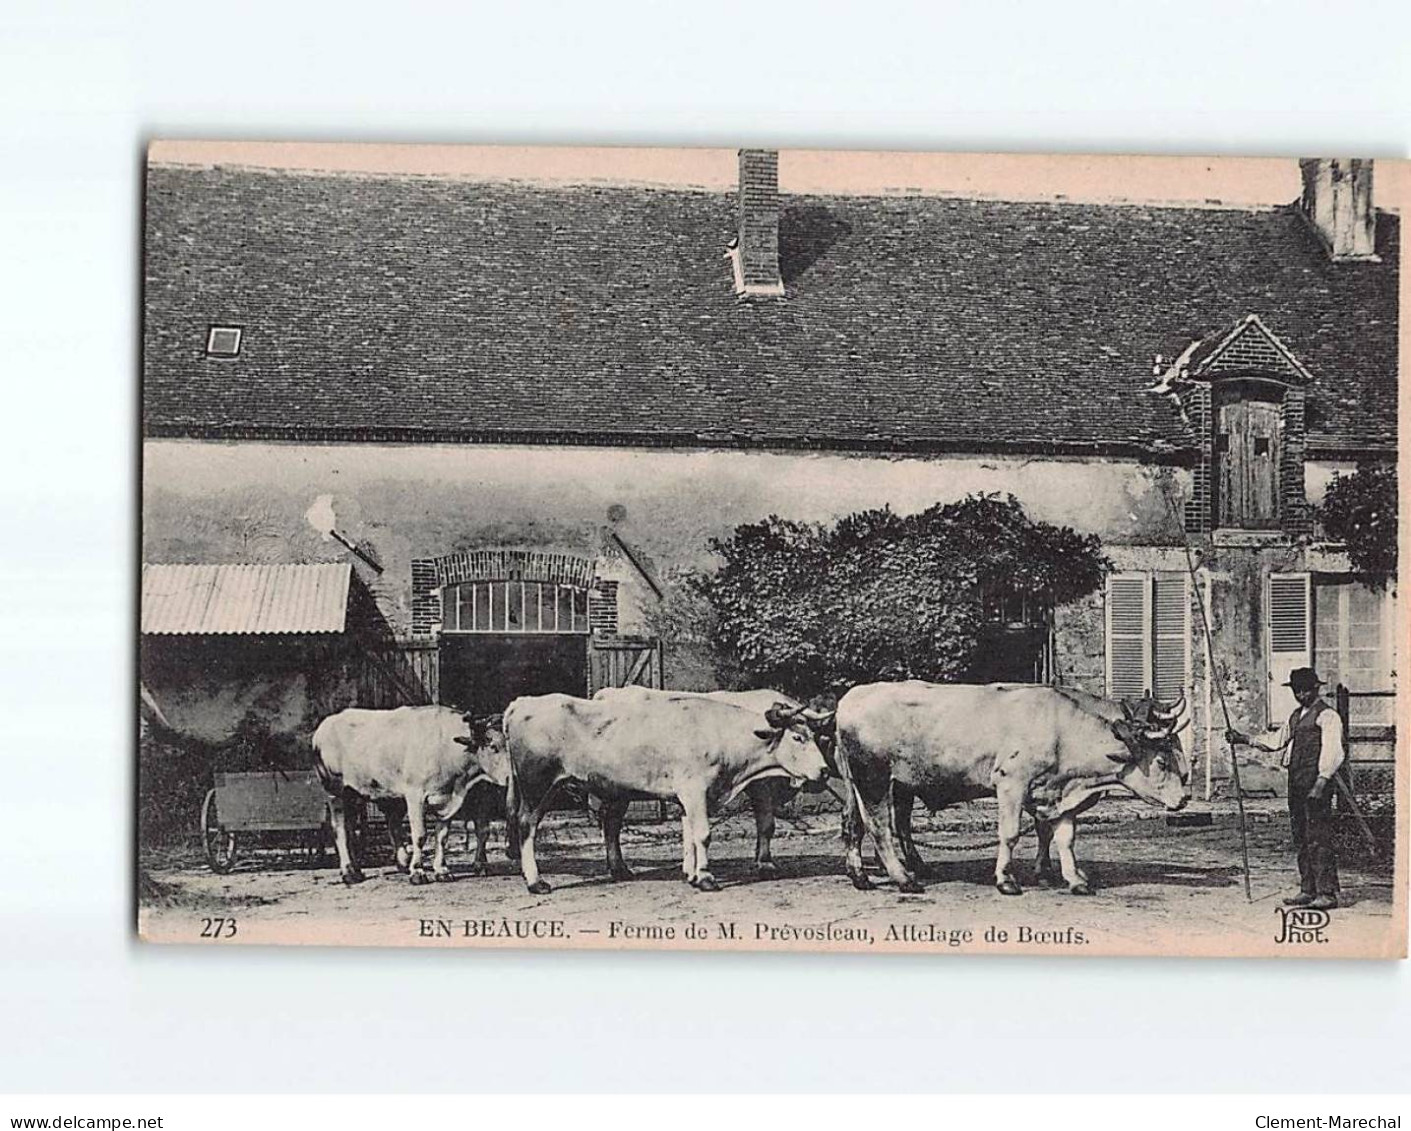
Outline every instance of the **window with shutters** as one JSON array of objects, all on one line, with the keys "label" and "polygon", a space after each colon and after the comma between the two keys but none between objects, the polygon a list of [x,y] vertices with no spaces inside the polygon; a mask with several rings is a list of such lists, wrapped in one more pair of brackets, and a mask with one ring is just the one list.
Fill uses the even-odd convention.
[{"label": "window with shutters", "polygon": [[1174,700],[1186,691],[1190,669],[1190,601],[1188,576],[1183,573],[1126,572],[1109,575],[1106,594],[1106,657],[1107,695],[1111,698],[1137,698],[1149,693],[1165,700]]},{"label": "window with shutters", "polygon": [[1265,582],[1265,611],[1268,682],[1268,725],[1272,727],[1281,724],[1298,704],[1286,684],[1293,669],[1312,666],[1310,574],[1290,572],[1270,574]]}]

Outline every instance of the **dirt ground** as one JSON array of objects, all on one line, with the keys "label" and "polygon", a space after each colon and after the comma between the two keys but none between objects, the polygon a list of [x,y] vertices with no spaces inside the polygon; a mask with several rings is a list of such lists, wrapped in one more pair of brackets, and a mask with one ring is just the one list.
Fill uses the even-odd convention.
[{"label": "dirt ground", "polygon": [[1034,883],[1032,834],[1020,846],[1018,874],[1025,894],[1006,898],[993,888],[993,803],[980,802],[935,815],[916,814],[917,842],[932,869],[922,895],[900,895],[872,861],[876,890],[857,892],[843,874],[837,814],[780,819],[774,847],[778,876],[760,879],[753,868],[754,825],[747,815],[734,814],[715,825],[711,863],[723,890],[700,894],[679,878],[680,823],[631,825],[623,835],[624,851],[637,879],[615,884],[606,877],[599,831],[584,814],[560,813],[541,827],[538,856],[552,893],[529,895],[515,864],[505,858],[502,826],[491,843],[489,875],[473,876],[464,836],[452,835],[452,882],[414,886],[385,859],[367,868],[367,882],[349,888],[341,882],[331,854],[317,861],[301,850],[250,851],[229,875],[214,875],[196,849],[144,854],[140,934],[152,941],[403,945],[632,947],[1135,954],[1176,953],[1334,957],[1404,954],[1405,930],[1394,921],[1391,867],[1350,849],[1341,861],[1345,905],[1314,933],[1287,940],[1278,903],[1298,885],[1286,814],[1278,801],[1247,806],[1253,901],[1245,899],[1237,818],[1232,807],[1211,807],[1213,823],[1204,827],[1172,827],[1161,812],[1108,801],[1080,828],[1076,851],[1097,892],[1085,898]]}]

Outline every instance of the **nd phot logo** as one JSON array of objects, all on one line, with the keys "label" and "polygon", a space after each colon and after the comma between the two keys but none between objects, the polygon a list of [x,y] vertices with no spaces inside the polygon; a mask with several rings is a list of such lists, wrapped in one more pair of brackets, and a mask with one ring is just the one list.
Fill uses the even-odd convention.
[{"label": "nd phot logo", "polygon": [[1276,909],[1281,919],[1279,931],[1274,941],[1279,944],[1300,944],[1323,943],[1329,941],[1324,932],[1332,920],[1327,911],[1307,908],[1287,908],[1281,907]]}]

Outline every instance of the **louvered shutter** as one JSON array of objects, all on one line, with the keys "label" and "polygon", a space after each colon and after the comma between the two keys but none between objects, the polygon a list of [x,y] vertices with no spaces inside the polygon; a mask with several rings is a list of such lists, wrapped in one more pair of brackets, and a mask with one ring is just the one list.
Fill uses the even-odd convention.
[{"label": "louvered shutter", "polygon": [[1137,573],[1117,573],[1108,576],[1106,600],[1106,643],[1107,693],[1110,698],[1140,697],[1151,687],[1151,587],[1148,575]]},{"label": "louvered shutter", "polygon": [[1265,589],[1266,631],[1269,683],[1267,700],[1270,726],[1278,726],[1284,722],[1297,704],[1289,688],[1283,686],[1294,668],[1311,666],[1310,574],[1304,573],[1276,573],[1268,576]]},{"label": "louvered shutter", "polygon": [[1183,574],[1158,574],[1154,580],[1153,695],[1168,702],[1179,698],[1186,688],[1188,671],[1190,602],[1187,576]]}]

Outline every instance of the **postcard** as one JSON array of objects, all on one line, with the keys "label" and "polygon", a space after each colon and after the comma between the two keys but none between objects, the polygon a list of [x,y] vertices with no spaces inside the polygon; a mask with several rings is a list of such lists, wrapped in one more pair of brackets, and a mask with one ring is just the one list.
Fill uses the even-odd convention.
[{"label": "postcard", "polygon": [[138,936],[153,943],[900,953],[1401,958],[1407,951],[1407,763],[1396,676],[1407,623],[1399,599],[1399,377],[1404,360],[1400,250],[1408,164],[1384,159],[1040,156],[768,150],[514,148],[156,141],[145,168],[135,887]]}]

